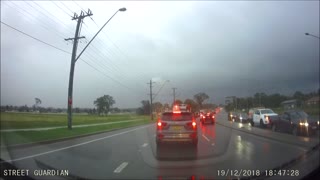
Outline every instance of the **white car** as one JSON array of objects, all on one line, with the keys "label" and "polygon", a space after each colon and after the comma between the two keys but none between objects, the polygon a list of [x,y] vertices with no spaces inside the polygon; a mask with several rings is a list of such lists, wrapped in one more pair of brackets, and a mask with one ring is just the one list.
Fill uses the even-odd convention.
[{"label": "white car", "polygon": [[271,119],[272,119],[271,116],[278,116],[278,114],[274,113],[271,109],[267,109],[263,108],[265,109],[255,109],[253,116],[253,125],[255,125],[259,124],[261,128],[262,127],[271,127],[272,124]]}]

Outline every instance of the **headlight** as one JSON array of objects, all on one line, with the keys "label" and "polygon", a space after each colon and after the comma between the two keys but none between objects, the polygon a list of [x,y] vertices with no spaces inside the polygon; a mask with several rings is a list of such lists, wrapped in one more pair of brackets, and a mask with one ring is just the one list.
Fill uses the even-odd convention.
[{"label": "headlight", "polygon": [[303,126],[305,124],[302,122],[300,122],[299,125]]},{"label": "headlight", "polygon": [[307,127],[309,124],[306,122],[304,125]]},{"label": "headlight", "polygon": [[231,113],[230,117],[234,116],[232,115]]},{"label": "headlight", "polygon": [[318,126],[319,125],[319,121],[317,121]]},{"label": "headlight", "polygon": [[244,118],[240,117],[241,120]]}]

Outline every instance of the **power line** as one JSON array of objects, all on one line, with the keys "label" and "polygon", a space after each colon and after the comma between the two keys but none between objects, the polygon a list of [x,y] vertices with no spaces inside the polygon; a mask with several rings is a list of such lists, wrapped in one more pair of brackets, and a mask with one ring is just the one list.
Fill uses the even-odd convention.
[{"label": "power line", "polygon": [[40,42],[56,49],[66,53],[71,54],[71,53],[59,48],[55,46],[45,42],[39,39],[28,34],[13,27],[4,22],[0,21],[0,22],[8,27],[10,27],[10,28],[15,30],[16,31],[21,33],[31,38]]},{"label": "power line", "polygon": [[51,1],[54,5],[66,14],[68,15],[66,16],[73,17],[71,15],[61,8],[58,4],[53,1]]},{"label": "power line", "polygon": [[[22,17],[28,17],[25,15],[28,15],[33,18],[36,18],[38,21],[44,23],[42,24],[40,22],[40,26],[47,30],[48,31],[54,32],[56,35],[63,39],[64,37],[61,33],[52,28],[51,27],[51,31],[48,27],[45,26],[50,26],[51,24],[45,22],[38,18],[39,17],[34,16],[24,9],[21,8],[15,4],[11,2],[10,3],[16,7],[14,7],[12,6],[7,3],[2,3],[5,4],[7,6],[8,6],[16,11],[22,15],[24,16]],[[23,13],[22,10],[23,11],[27,13],[28,14]],[[44,24],[45,24],[47,25],[42,25]],[[30,19],[29,21],[31,22]],[[22,11],[20,11],[21,9]]]},{"label": "power line", "polygon": [[72,10],[67,7],[69,6],[66,6],[62,1],[58,1],[66,8],[73,14],[75,12],[73,11]]},{"label": "power line", "polygon": [[[57,47],[41,40],[33,36],[28,34],[13,27],[4,22],[0,21],[1,23],[2,24],[3,24],[12,29],[16,31],[33,39],[42,43],[58,50],[68,54],[72,54],[71,53]],[[100,71],[96,68],[83,59],[82,58],[78,58],[94,69],[110,79],[124,87],[125,87],[130,90],[134,90],[130,88],[123,84],[117,80],[107,75]]]},{"label": "power line", "polygon": [[[49,14],[51,16],[46,15],[48,14],[43,13],[43,11],[42,12],[38,10],[41,14],[45,15],[47,18],[51,20],[57,24],[59,24],[63,25],[70,34],[73,34],[72,31],[69,30],[67,25],[59,19],[54,15],[52,14],[44,8],[35,2],[34,1],[30,1],[41,9],[43,10]],[[54,20],[50,17],[54,17],[56,19],[58,20]],[[28,4],[30,3],[25,2]],[[60,22],[60,23],[58,22],[59,20]],[[30,5],[32,6],[31,3]]]},{"label": "power line", "polygon": [[[102,32],[109,41],[117,48],[121,55],[121,53],[122,53],[126,59],[126,63],[127,63],[129,62],[128,57],[122,50],[121,52],[121,50],[108,36],[105,32]],[[138,75],[140,79],[144,79],[141,77],[145,77],[145,74],[140,73],[136,74]],[[95,25],[99,28],[98,24],[95,22],[93,18],[90,19],[95,23]],[[117,56],[116,53],[114,53],[110,48],[110,52],[111,52],[115,55]],[[124,62],[120,57],[119,59]],[[103,40],[100,40],[100,37],[99,40],[101,41]]]}]

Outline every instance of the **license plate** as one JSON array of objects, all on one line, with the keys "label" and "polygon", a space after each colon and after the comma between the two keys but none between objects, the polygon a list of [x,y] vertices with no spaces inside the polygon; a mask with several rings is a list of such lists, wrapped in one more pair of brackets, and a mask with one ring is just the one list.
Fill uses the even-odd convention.
[{"label": "license plate", "polygon": [[181,126],[172,126],[171,128],[176,131],[181,131],[183,127]]}]

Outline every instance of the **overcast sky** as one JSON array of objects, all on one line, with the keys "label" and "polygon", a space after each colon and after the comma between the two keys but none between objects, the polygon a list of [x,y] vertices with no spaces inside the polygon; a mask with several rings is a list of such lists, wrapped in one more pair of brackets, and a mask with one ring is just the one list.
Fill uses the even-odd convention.
[{"label": "overcast sky", "polygon": [[[171,103],[173,98],[173,87],[177,88],[176,93],[178,99],[192,98],[195,93],[204,92],[210,96],[209,103],[223,103],[226,96],[251,96],[257,92],[291,94],[296,91],[309,92],[319,89],[319,39],[303,34],[307,32],[319,36],[319,1],[282,1],[278,2],[268,1],[239,1],[235,2],[209,1],[198,2],[186,1],[171,2],[167,1],[113,2],[109,1],[66,1],[1,1],[1,21],[40,40],[71,53],[72,49],[72,42],[67,42],[63,38],[73,38],[77,22],[70,19],[74,12],[79,14],[82,9],[90,9],[93,14],[92,18],[86,17],[81,29],[81,36],[86,36],[79,43],[78,54],[102,26],[119,8],[126,7],[127,11],[117,13],[82,55],[75,68],[73,107],[94,107],[93,101],[104,94],[113,96],[116,102],[115,107],[123,108],[138,107],[141,101],[149,99],[149,87],[147,83],[152,79],[155,83],[153,88],[154,94],[162,87],[155,100],[164,103]],[[1,105],[33,105],[35,97],[41,98],[43,107],[67,107],[67,97],[71,55],[44,44],[1,24]]]}]

